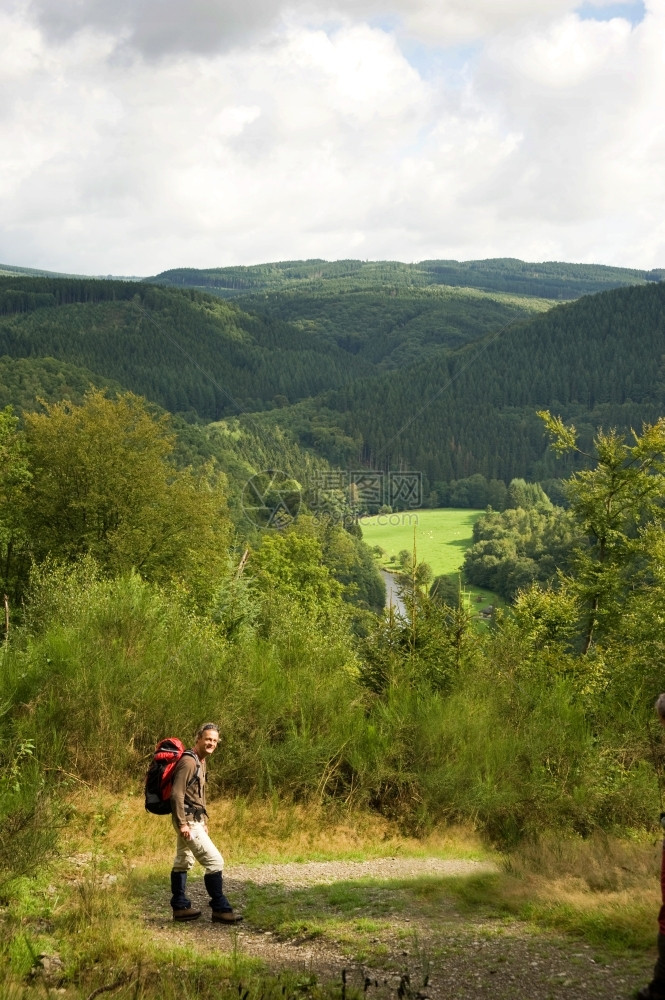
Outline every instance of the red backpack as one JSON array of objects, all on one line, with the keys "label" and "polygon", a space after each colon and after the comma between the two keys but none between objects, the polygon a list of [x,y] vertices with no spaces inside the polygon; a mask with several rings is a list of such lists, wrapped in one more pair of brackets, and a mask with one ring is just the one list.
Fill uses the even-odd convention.
[{"label": "red backpack", "polygon": [[151,813],[158,815],[166,815],[171,813],[171,795],[173,779],[176,766],[184,754],[189,754],[196,758],[197,764],[196,778],[199,772],[199,761],[197,755],[192,751],[186,750],[182,742],[176,738],[167,738],[160,741],[157,746],[145,778],[145,809]]}]

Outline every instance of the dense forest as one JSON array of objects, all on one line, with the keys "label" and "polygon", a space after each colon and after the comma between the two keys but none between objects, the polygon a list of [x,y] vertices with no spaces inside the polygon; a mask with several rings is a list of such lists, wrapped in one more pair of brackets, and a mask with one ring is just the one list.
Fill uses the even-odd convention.
[{"label": "dense forest", "polygon": [[348,379],[352,359],[334,344],[317,342],[293,325],[268,321],[241,311],[237,306],[194,292],[176,292],[151,286],[120,282],[31,279],[4,279],[0,281],[0,357],[53,357],[116,381],[172,411],[208,420],[270,406],[276,394],[299,400]]},{"label": "dense forest", "polygon": [[[292,470],[292,488],[298,499],[297,512],[306,514],[307,488],[295,476],[314,481],[321,466],[275,435],[256,439],[242,431],[230,436],[227,428],[203,436],[199,428],[178,422],[133,394],[115,393],[112,399],[104,390],[88,388],[79,402],[42,402],[39,411],[23,411],[21,426],[10,405],[0,412],[0,453],[5,464],[4,520],[0,526],[0,588],[18,608],[27,593],[31,566],[52,558],[68,561],[90,555],[109,573],[137,567],[147,580],[162,580],[162,557],[171,564],[170,573],[189,579],[193,602],[208,601],[218,572],[215,567],[241,557],[244,548],[260,542],[261,514],[242,494],[243,488],[278,456],[285,468]],[[332,492],[317,499],[335,507],[338,516],[312,522],[312,530],[341,597],[355,606],[382,610],[386,591],[344,496]],[[262,507],[280,507],[280,495],[262,499]],[[131,464],[140,481],[130,478],[126,467]],[[201,518],[209,524],[205,532],[198,523]]]},{"label": "dense forest", "polygon": [[[424,475],[424,496],[446,495],[446,484],[479,474],[507,485],[514,476],[546,481],[571,472],[579,460],[570,455],[559,465],[549,453],[535,410],[547,406],[575,422],[587,447],[597,427],[637,428],[659,416],[663,394],[662,349],[664,284],[641,278],[642,284],[586,296],[559,307],[538,298],[436,285],[350,285],[341,272],[348,262],[338,262],[338,275],[317,285],[308,280],[229,302],[193,289],[160,288],[137,282],[19,277],[0,279],[0,357],[5,359],[4,400],[22,405],[41,379],[53,382],[55,364],[74,366],[58,374],[63,390],[69,380],[130,389],[194,425],[236,419],[236,431],[255,439],[266,435],[341,468],[412,469]],[[589,269],[566,264],[564,272],[582,282]]]},{"label": "dense forest", "polygon": [[[663,338],[665,331],[665,284],[655,284],[647,287],[620,289],[589,297],[551,310],[527,322],[519,322],[453,352],[446,353],[372,379],[359,378],[347,386],[298,404],[278,417],[281,426],[289,427],[307,447],[318,447],[332,462],[359,461],[375,467],[408,467],[424,472],[429,484],[481,474],[507,482],[516,475],[541,481],[575,467],[572,459],[558,467],[549,453],[535,410],[549,406],[575,422],[587,447],[597,426],[627,430],[658,418],[663,406]],[[277,415],[268,413],[263,419],[274,423]],[[359,455],[356,449],[359,438],[363,440]]]},{"label": "dense forest", "polygon": [[[91,391],[80,405],[56,402],[25,416],[22,428],[8,409],[0,419],[0,535],[2,562],[9,570],[1,675],[0,874],[27,859],[13,847],[12,828],[52,840],[51,811],[59,808],[58,784],[73,774],[86,781],[138,778],[146,751],[164,730],[187,731],[202,714],[224,717],[227,736],[223,765],[216,773],[217,790],[248,795],[317,796],[378,810],[416,831],[441,820],[470,822],[503,846],[546,829],[573,831],[649,826],[657,810],[657,789],[650,771],[645,723],[652,693],[662,687],[663,511],[665,500],[665,426],[661,420],[630,441],[600,432],[586,468],[566,481],[569,511],[545,542],[566,550],[566,568],[549,584],[531,583],[524,573],[511,612],[498,616],[490,633],[477,633],[465,606],[429,595],[415,562],[404,576],[405,617],[378,614],[369,601],[353,602],[365,582],[356,533],[338,520],[316,518],[305,508],[243,541],[242,560],[226,498],[226,481],[215,467],[177,470],[171,463],[172,437],[167,417],[150,414],[138,396]],[[514,483],[535,505],[508,515],[530,531],[534,545],[517,557],[531,558],[547,535],[536,515],[552,513],[542,492]],[[580,444],[574,429],[547,413],[541,417],[557,452],[576,451]]]}]

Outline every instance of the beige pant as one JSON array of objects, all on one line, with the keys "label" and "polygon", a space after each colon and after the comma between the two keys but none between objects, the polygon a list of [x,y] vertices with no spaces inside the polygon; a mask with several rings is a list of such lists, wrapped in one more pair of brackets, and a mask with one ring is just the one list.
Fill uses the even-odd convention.
[{"label": "beige pant", "polygon": [[176,819],[172,816],[172,822],[177,834],[177,842],[176,853],[173,865],[173,871],[189,871],[197,861],[201,864],[207,874],[222,871],[224,866],[223,857],[212,841],[207,832],[203,821],[196,821],[192,819],[188,821],[191,839],[187,840],[183,837]]}]

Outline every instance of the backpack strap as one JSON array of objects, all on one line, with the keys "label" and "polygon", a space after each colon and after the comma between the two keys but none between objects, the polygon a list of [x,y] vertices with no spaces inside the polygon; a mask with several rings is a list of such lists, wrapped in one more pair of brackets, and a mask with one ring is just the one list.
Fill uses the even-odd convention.
[{"label": "backpack strap", "polygon": [[194,758],[196,762],[196,770],[194,774],[187,783],[187,787],[197,779],[199,779],[201,770],[200,760],[197,754],[192,750],[185,750],[182,756],[187,755]]},{"label": "backpack strap", "polygon": [[[194,774],[187,783],[186,789],[196,781],[198,781],[199,795],[201,795],[201,786],[200,782],[201,764],[199,757],[193,750],[184,750],[183,757],[186,754],[192,757],[196,760],[196,770]],[[205,809],[200,810],[200,816],[197,809],[192,811],[196,820],[200,819],[201,815],[208,815]],[[187,815],[187,801],[185,801],[185,811]]]}]

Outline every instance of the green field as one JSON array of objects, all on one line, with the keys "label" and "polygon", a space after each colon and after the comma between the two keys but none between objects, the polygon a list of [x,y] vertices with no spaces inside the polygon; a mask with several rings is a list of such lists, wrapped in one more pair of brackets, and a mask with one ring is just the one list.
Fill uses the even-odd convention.
[{"label": "green field", "polygon": [[[379,562],[382,569],[393,571],[398,569],[398,553],[405,548],[412,553],[415,541],[417,562],[427,562],[431,567],[434,575],[456,575],[460,571],[466,549],[472,544],[473,523],[485,512],[481,510],[457,509],[419,510],[362,518],[360,522],[365,542],[371,547],[379,546],[385,551]],[[463,588],[467,604],[475,613],[479,613],[489,606],[502,606],[506,603],[491,591],[465,584]]]},{"label": "green field", "polygon": [[[412,553],[414,546],[414,531],[417,562],[427,562],[435,575],[457,573],[463,562],[465,550],[472,544],[473,523],[485,512],[480,510],[458,509],[440,509],[422,510],[418,509],[390,515],[379,515],[360,519],[364,541],[371,547],[379,546],[386,552],[380,562],[385,569],[396,568],[398,553],[405,548]],[[396,557],[394,563],[390,561],[392,556]]]}]

